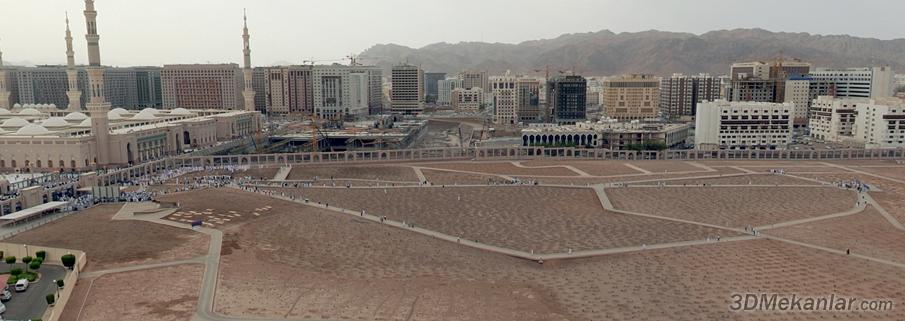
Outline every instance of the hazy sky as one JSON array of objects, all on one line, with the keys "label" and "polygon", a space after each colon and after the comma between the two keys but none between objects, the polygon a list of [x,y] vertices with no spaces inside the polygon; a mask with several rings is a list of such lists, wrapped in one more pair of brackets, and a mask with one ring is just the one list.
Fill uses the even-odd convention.
[{"label": "hazy sky", "polygon": [[[340,59],[379,43],[395,43],[417,48],[435,42],[481,41],[511,43],[607,29],[617,32],[632,32],[652,29],[696,33],[722,29],[757,27],[775,31],[841,34],[889,39],[905,37],[901,13],[905,11],[905,0],[762,0],[758,1],[742,0],[316,0],[96,0],[103,63],[109,65],[161,65],[167,63],[241,62],[242,8],[248,9],[254,65],[269,65],[276,62],[298,63],[311,57],[319,60]],[[85,27],[82,0],[0,0],[0,46],[6,62],[65,63],[64,12],[69,11],[78,63],[85,63]]]}]

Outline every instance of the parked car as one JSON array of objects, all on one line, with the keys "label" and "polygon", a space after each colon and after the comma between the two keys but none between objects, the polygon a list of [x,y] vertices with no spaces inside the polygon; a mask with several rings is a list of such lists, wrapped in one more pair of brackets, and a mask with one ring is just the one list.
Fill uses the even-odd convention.
[{"label": "parked car", "polygon": [[21,279],[17,281],[15,285],[15,291],[17,292],[21,292],[26,291],[29,285],[29,283],[27,279]]},{"label": "parked car", "polygon": [[11,300],[12,296],[12,292],[7,289],[3,289],[2,295],[1,293],[0,296],[0,302],[5,302]]},{"label": "parked car", "polygon": [[[6,311],[6,306],[2,303],[0,303],[0,313],[5,313]],[[2,317],[0,317],[0,320],[2,320]]]}]

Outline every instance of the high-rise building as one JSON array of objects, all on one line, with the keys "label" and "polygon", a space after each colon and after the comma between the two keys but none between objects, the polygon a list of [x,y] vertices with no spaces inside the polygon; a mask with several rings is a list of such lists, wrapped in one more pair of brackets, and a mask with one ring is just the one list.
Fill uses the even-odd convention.
[{"label": "high-rise building", "polygon": [[541,90],[541,81],[535,78],[521,77],[516,81],[517,109],[517,114],[520,122],[525,123],[533,123],[542,121],[542,105],[540,100]]},{"label": "high-rise building", "polygon": [[785,81],[791,77],[799,77],[808,75],[812,64],[796,60],[781,60],[783,61],[767,62],[758,61],[752,62],[736,63],[732,65],[730,70],[731,84],[730,91],[726,96],[732,101],[785,102]]},{"label": "high-rise building", "polygon": [[161,73],[161,80],[163,96],[163,107],[169,109],[177,108],[198,109],[244,110],[241,92],[243,87],[242,71],[237,64],[193,64],[189,65],[165,65]]},{"label": "high-rise building", "polygon": [[905,100],[892,97],[883,97],[885,98],[871,99],[869,102],[857,105],[857,117],[855,125],[855,140],[863,144],[865,148],[905,148]]},{"label": "high-rise building", "polygon": [[560,124],[572,124],[586,120],[586,105],[587,85],[585,77],[572,75],[566,76],[557,76],[549,79],[547,83],[547,101],[551,116],[546,118],[554,122]]},{"label": "high-rise building", "polygon": [[446,78],[448,79],[438,80],[438,95],[437,104],[441,106],[450,106],[452,103],[451,96],[452,98],[452,91],[458,88],[462,88],[463,84],[463,80],[456,78]]},{"label": "high-rise building", "polygon": [[741,150],[752,149],[785,149],[791,142],[793,132],[792,115],[794,104],[790,103],[742,102],[731,102],[723,100],[719,100],[712,102],[705,102],[698,105],[695,122],[695,144],[698,149],[712,150],[719,149]]},{"label": "high-rise building", "polygon": [[428,103],[436,103],[438,100],[439,92],[438,81],[446,79],[446,73],[438,72],[425,72],[424,75],[425,101]]},{"label": "high-rise building", "polygon": [[488,76],[486,72],[480,71],[467,71],[459,73],[458,78],[463,80],[463,88],[471,89],[476,87],[481,88],[486,92],[489,92],[489,85]]},{"label": "high-rise building", "polygon": [[608,117],[622,120],[637,120],[655,118],[659,117],[660,87],[660,78],[650,75],[624,75],[619,77],[614,77],[604,80],[603,85],[604,98],[603,103],[604,108]]},{"label": "high-rise building", "polygon": [[376,66],[371,66],[357,65],[357,64],[349,67],[349,73],[357,73],[366,74],[368,78],[368,101],[368,111],[366,114],[374,115],[379,114],[383,111],[384,102],[383,85],[383,68]]},{"label": "high-rise building", "polygon": [[266,78],[268,74],[268,67],[254,67],[252,73],[252,83],[253,89],[255,93],[254,100],[255,109],[259,111],[263,112],[267,110],[266,103],[267,99],[266,92]]},{"label": "high-rise building", "polygon": [[891,97],[895,94],[894,73],[890,67],[870,67],[868,68],[818,68],[814,71],[810,73],[811,83],[811,98],[815,98],[819,96],[826,96],[860,98],[872,98]]},{"label": "high-rise building", "polygon": [[511,125],[519,123],[518,112],[518,101],[516,84],[518,78],[508,73],[506,75],[500,76],[494,76],[489,78],[492,100],[494,123],[499,124]]},{"label": "high-rise building", "polygon": [[135,73],[137,99],[137,108],[158,108],[162,107],[161,68],[157,67],[135,67],[133,69]]},{"label": "high-rise building", "polygon": [[660,94],[659,107],[661,112],[667,117],[671,119],[676,119],[685,116],[694,116],[696,112],[698,104],[705,101],[713,101],[721,98],[721,83],[719,78],[715,78],[708,74],[689,75],[679,74],[674,74],[670,77],[663,78],[660,83]]},{"label": "high-rise building", "polygon": [[420,114],[424,108],[424,80],[423,71],[417,66],[403,64],[392,67],[391,84],[392,88],[390,93],[391,111],[396,114],[413,115]]},{"label": "high-rise building", "polygon": [[267,76],[265,89],[266,93],[266,109],[269,113],[282,114],[310,114],[314,112],[312,76],[312,66],[285,66],[281,67],[267,68]]},{"label": "high-rise building", "polygon": [[861,98],[848,98],[842,99],[829,96],[820,96],[812,102],[809,123],[810,136],[822,140],[834,142],[841,142],[847,139],[852,139],[857,114],[856,112],[858,104],[867,103],[868,100]]},{"label": "high-rise building", "polygon": [[482,88],[475,87],[470,89],[457,88],[452,91],[452,106],[455,111],[465,113],[475,113],[479,112],[484,101],[484,92]]},{"label": "high-rise building", "polygon": [[796,127],[807,126],[808,124],[811,98],[810,89],[812,79],[808,77],[794,76],[785,81],[785,95],[784,102],[793,103],[795,106],[793,113],[793,121]]}]

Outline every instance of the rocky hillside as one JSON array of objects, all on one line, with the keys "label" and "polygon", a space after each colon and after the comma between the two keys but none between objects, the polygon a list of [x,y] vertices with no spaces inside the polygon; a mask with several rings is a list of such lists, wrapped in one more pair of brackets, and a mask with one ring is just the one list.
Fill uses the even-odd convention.
[{"label": "rocky hillside", "polygon": [[529,41],[516,44],[466,42],[454,44],[438,43],[416,49],[393,44],[376,45],[362,53],[363,62],[389,67],[400,62],[419,64],[427,71],[455,72],[468,69],[501,72],[507,70],[529,74],[548,65],[551,70],[575,70],[582,75],[609,75],[625,73],[651,73],[659,75],[668,75],[675,72],[688,73],[708,72],[714,74],[727,74],[731,62],[774,59],[779,56],[800,58],[821,67],[852,67],[874,65],[888,65],[905,72],[905,39],[885,40],[838,35],[827,36],[802,33],[779,33],[758,29],[738,29],[708,32],[702,35],[656,31],[617,34],[606,30],[593,33],[568,34],[552,39]]}]

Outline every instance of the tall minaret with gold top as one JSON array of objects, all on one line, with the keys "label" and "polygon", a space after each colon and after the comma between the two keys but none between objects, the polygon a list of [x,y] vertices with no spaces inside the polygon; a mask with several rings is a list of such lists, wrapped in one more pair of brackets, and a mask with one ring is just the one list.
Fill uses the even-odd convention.
[{"label": "tall minaret with gold top", "polygon": [[96,141],[97,155],[96,164],[101,166],[110,164],[111,159],[110,155],[109,138],[109,125],[107,115],[111,106],[105,99],[104,80],[104,68],[101,64],[99,45],[99,38],[97,24],[97,12],[94,5],[94,0],[85,0],[85,9],[84,14],[86,19],[87,33],[86,38],[88,46],[88,56],[89,64],[87,68],[89,89],[89,100],[87,107],[91,119],[92,127],[92,133]]},{"label": "tall minaret with gold top", "polygon": [[250,36],[248,32],[247,21],[247,15],[243,12],[244,27],[243,38],[243,43],[244,47],[243,51],[244,57],[243,75],[244,81],[244,89],[242,93],[244,100],[244,109],[247,111],[255,111],[255,92],[253,88],[253,71],[251,67],[251,63]]},{"label": "tall minaret with gold top", "polygon": [[78,88],[78,71],[75,66],[74,52],[72,40],[73,40],[69,25],[68,12],[66,18],[66,30],[65,35],[66,45],[67,65],[68,91],[66,92],[69,102],[67,111],[72,112],[76,112],[81,111],[81,92]]}]

